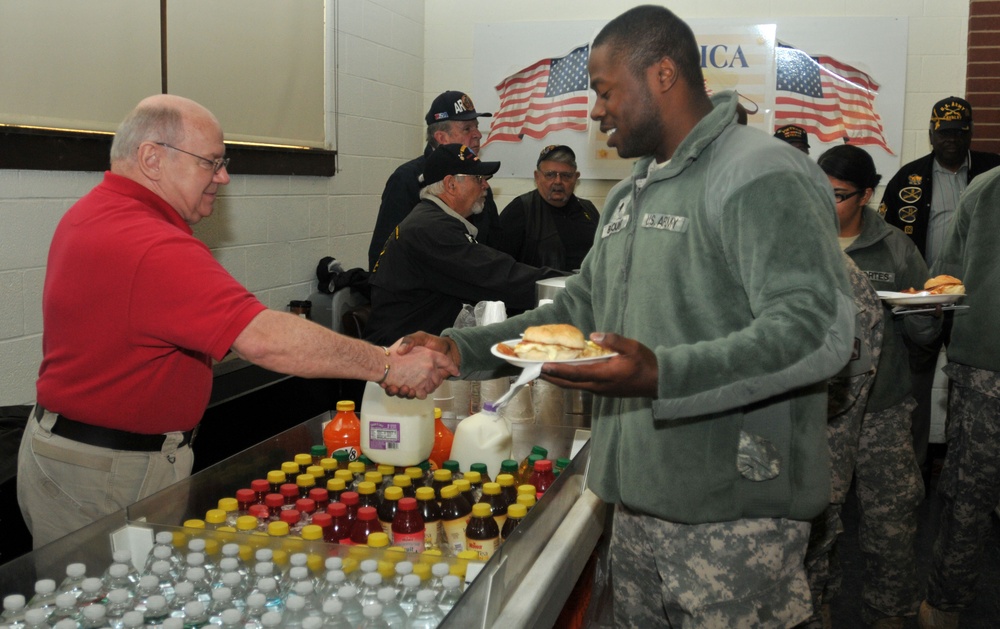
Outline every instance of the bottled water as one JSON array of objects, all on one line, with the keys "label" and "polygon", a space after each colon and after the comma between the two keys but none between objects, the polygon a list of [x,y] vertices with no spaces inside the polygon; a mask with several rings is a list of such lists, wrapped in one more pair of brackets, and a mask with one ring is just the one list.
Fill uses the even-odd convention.
[{"label": "bottled water", "polygon": [[283,603],[279,593],[276,580],[271,577],[263,577],[258,580],[252,593],[256,593],[263,594],[266,600],[265,605],[269,611],[280,611],[283,607]]},{"label": "bottled water", "polygon": [[444,578],[450,574],[450,567],[448,563],[444,562],[437,562],[432,567],[432,577],[428,585],[428,588],[434,590],[439,596],[444,587]]},{"label": "bottled water", "polygon": [[376,602],[363,608],[364,621],[358,626],[358,629],[389,629],[389,625],[382,617],[382,606]]},{"label": "bottled water", "polygon": [[[180,564],[180,557],[175,553],[173,543],[173,534],[168,531],[161,531],[155,535],[155,543],[153,548],[148,556],[141,574],[151,574],[152,570],[152,566],[155,561],[164,560],[171,564],[172,569],[176,570],[177,564]],[[176,577],[176,571],[174,576]]]},{"label": "bottled water", "polygon": [[343,616],[342,611],[343,606],[340,600],[336,598],[328,598],[323,605],[323,613],[324,621],[321,629],[354,629],[354,625],[352,624]]},{"label": "bottled water", "polygon": [[397,601],[395,589],[389,586],[386,586],[379,590],[377,598],[382,607],[382,619],[389,625],[391,629],[405,629],[407,620],[407,615]]},{"label": "bottled water", "polygon": [[209,616],[205,604],[197,599],[186,604],[183,609],[183,627],[187,629],[195,629],[209,625]]},{"label": "bottled water", "polygon": [[122,624],[123,629],[138,629],[145,626],[145,620],[143,612],[132,610],[123,615]]},{"label": "bottled water", "polygon": [[154,574],[149,574],[141,577],[136,592],[133,606],[136,611],[143,612],[147,609],[148,599],[155,595],[160,595],[159,578]]},{"label": "bottled water", "polygon": [[107,590],[104,587],[104,583],[100,578],[94,577],[84,578],[81,584],[81,590],[77,600],[77,606],[81,608],[97,603],[102,603],[105,599]]},{"label": "bottled water", "polygon": [[47,618],[55,606],[56,590],[56,582],[52,579],[42,579],[35,582],[35,593],[28,605],[28,609],[39,609],[43,610]]},{"label": "bottled water", "polygon": [[243,614],[237,609],[231,608],[222,612],[218,624],[223,629],[244,629],[245,626]]},{"label": "bottled water", "polygon": [[372,604],[378,602],[377,594],[382,585],[382,578],[380,574],[376,572],[372,572],[365,575],[362,580],[363,582],[358,597],[359,601],[364,608]]},{"label": "bottled water", "polygon": [[106,591],[109,592],[115,589],[123,589],[134,592],[138,582],[138,577],[136,574],[136,581],[132,582],[131,576],[130,567],[123,563],[112,563],[103,576],[103,585]]},{"label": "bottled water", "polygon": [[171,616],[184,618],[184,614],[183,610],[185,605],[190,602],[197,600],[195,593],[195,588],[194,584],[188,581],[182,581],[176,585],[174,592],[174,598],[169,602],[172,609]]},{"label": "bottled water", "polygon": [[[282,595],[285,597],[292,592],[295,585],[299,583],[307,581],[312,584],[312,579],[306,566],[294,566],[290,568],[286,580],[284,578]],[[298,554],[291,556],[294,558],[300,556]]]},{"label": "bottled water", "polygon": [[306,580],[296,583],[288,597],[296,596],[303,599],[305,603],[305,609],[308,615],[313,615],[318,614],[321,609],[321,601],[314,592],[312,580]]},{"label": "bottled water", "polygon": [[183,619],[179,618],[171,617],[167,617],[160,626],[160,629],[184,629],[185,623]]},{"label": "bottled water", "polygon": [[[140,575],[132,562],[132,553],[127,549],[119,549],[112,552],[112,562],[101,578],[106,582],[111,566],[118,564],[126,565],[128,572],[128,577],[132,584],[132,590],[136,586]],[[109,590],[114,588],[106,588]]]},{"label": "bottled water", "polygon": [[27,604],[24,596],[20,594],[13,594],[4,597],[3,602],[3,611],[0,615],[0,625],[4,625],[14,629],[21,629],[24,625],[24,616]]},{"label": "bottled water", "polygon": [[96,603],[87,606],[82,609],[82,619],[79,624],[79,629],[100,629],[107,626],[106,606],[100,603]]},{"label": "bottled water", "polygon": [[184,574],[184,582],[190,582],[193,586],[195,599],[207,605],[211,600],[212,589],[204,568],[200,567],[189,567]]},{"label": "bottled water", "polygon": [[328,557],[325,561],[324,565],[327,571],[336,570],[343,570],[343,560],[338,555],[333,557]]},{"label": "bottled water", "polygon": [[305,599],[295,594],[290,594],[285,602],[285,609],[282,618],[282,626],[288,629],[302,629],[302,622],[308,615]]},{"label": "bottled water", "polygon": [[154,595],[147,598],[146,609],[143,613],[146,626],[155,626],[162,625],[164,620],[170,617],[170,609],[166,598],[161,595]]},{"label": "bottled water", "polygon": [[248,585],[245,577],[241,576],[238,572],[229,572],[222,575],[221,588],[228,588],[235,603],[236,608],[242,610],[244,606],[244,602],[248,592]]},{"label": "bottled water", "polygon": [[346,583],[346,576],[341,569],[331,569],[327,571],[324,579],[320,583],[317,589],[317,595],[322,600],[330,596],[335,596],[340,587]]},{"label": "bottled water", "polygon": [[159,593],[169,601],[173,599],[176,579],[171,569],[170,563],[165,560],[158,560],[153,563],[150,573],[158,579]]},{"label": "bottled water", "polygon": [[220,624],[222,614],[225,610],[236,607],[232,595],[230,588],[224,586],[212,590],[211,595],[212,599],[208,609],[209,622],[213,624]]},{"label": "bottled water", "polygon": [[48,618],[51,625],[63,619],[69,619],[76,622],[82,617],[77,607],[76,595],[71,591],[58,593],[55,600],[55,605]]},{"label": "bottled water", "polygon": [[438,598],[438,604],[445,616],[451,610],[461,597],[462,593],[461,584],[461,580],[457,576],[449,574],[443,578],[443,588]]},{"label": "bottled water", "polygon": [[246,603],[245,612],[247,629],[259,629],[262,625],[262,617],[268,610],[266,606],[266,596],[258,592],[252,593],[246,598]]},{"label": "bottled water", "polygon": [[83,581],[86,577],[86,565],[82,563],[71,563],[66,566],[66,576],[60,585],[57,593],[62,593],[67,592],[72,593],[74,597],[78,597],[81,591],[81,586]]},{"label": "bottled water", "polygon": [[391,585],[396,589],[397,593],[401,592],[403,588],[403,578],[407,575],[413,573],[413,563],[409,561],[403,561],[397,562],[394,569],[395,571],[395,576]]},{"label": "bottled water", "polygon": [[417,605],[417,594],[421,588],[421,581],[419,576],[415,574],[409,574],[403,577],[402,584],[402,588],[398,596],[398,602],[405,613],[410,616]]},{"label": "bottled water", "polygon": [[[44,608],[30,608],[25,613],[25,621],[24,626],[28,629],[49,629],[50,625],[46,622],[49,614],[48,610]],[[54,588],[54,581],[53,583],[53,590]]]},{"label": "bottled water", "polygon": [[337,597],[342,605],[342,615],[355,627],[361,623],[364,619],[362,607],[357,598],[357,589],[351,585],[344,585],[337,591]]},{"label": "bottled water", "polygon": [[49,620],[52,629],[79,629],[79,624],[75,619],[66,618],[53,622]]},{"label": "bottled water", "polygon": [[429,589],[422,589],[417,594],[417,606],[411,615],[408,622],[407,629],[434,629],[443,621],[444,615],[439,607],[437,603],[435,592]]},{"label": "bottled water", "polygon": [[261,626],[266,628],[282,626],[282,614],[278,611],[267,611],[261,618]]},{"label": "bottled water", "polygon": [[132,597],[127,589],[120,589],[111,590],[108,594],[106,604],[106,616],[107,624],[113,629],[121,629],[124,615],[128,612],[132,610]]}]

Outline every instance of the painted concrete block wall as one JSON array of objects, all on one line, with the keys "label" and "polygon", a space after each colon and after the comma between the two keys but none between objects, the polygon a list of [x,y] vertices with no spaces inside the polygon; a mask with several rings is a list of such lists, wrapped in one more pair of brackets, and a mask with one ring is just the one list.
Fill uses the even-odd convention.
[{"label": "painted concrete block wall", "polygon": [[[333,254],[348,267],[366,266],[368,244],[384,182],[394,168],[422,149],[424,16],[424,3],[407,0],[331,0],[327,4],[327,30],[338,29],[338,49],[326,51],[329,69],[337,65],[339,93],[330,88],[327,107],[330,138],[336,131],[340,170],[335,177],[234,176],[217,203],[214,215],[195,227],[195,234],[208,243],[217,259],[268,306],[282,310],[291,299],[305,299],[315,288],[315,266],[320,257]],[[0,405],[29,404],[35,400],[34,384],[41,358],[42,331],[41,298],[48,248],[53,230],[65,210],[102,179],[101,173],[85,173],[0,170]],[[335,105],[340,115],[332,119]]]}]

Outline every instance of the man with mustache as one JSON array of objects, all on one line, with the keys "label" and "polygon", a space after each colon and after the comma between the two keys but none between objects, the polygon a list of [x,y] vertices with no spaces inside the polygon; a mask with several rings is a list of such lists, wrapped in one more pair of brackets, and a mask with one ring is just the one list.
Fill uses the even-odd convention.
[{"label": "man with mustache", "polygon": [[566,145],[550,145],[540,151],[534,174],[536,189],[517,197],[506,206],[500,216],[503,238],[501,249],[509,253],[518,261],[537,266],[544,265],[566,271],[578,270],[584,257],[591,247],[600,215],[593,203],[574,194],[580,175],[573,150]]}]

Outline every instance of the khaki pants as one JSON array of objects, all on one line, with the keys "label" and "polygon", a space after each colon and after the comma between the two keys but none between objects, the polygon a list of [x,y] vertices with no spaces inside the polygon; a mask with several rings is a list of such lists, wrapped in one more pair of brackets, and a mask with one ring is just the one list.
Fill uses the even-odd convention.
[{"label": "khaki pants", "polygon": [[17,496],[23,517],[33,537],[33,548],[38,548],[107,515],[119,510],[190,475],[193,464],[193,452],[189,446],[177,447],[182,439],[182,433],[170,433],[159,452],[140,452],[113,450],[81,443],[52,434],[50,430],[58,416],[46,411],[39,422],[32,413],[27,423],[18,456]]}]

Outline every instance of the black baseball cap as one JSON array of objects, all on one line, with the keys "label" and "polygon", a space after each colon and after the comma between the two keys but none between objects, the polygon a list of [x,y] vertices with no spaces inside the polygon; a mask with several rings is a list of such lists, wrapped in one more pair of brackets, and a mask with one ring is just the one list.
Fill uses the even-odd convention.
[{"label": "black baseball cap", "polygon": [[499,170],[501,162],[482,162],[468,146],[461,144],[447,144],[438,146],[426,159],[423,176],[423,185],[429,185],[441,181],[448,175],[480,175],[491,176]]},{"label": "black baseball cap", "polygon": [[951,96],[936,103],[932,109],[930,123],[932,131],[943,130],[954,130],[969,131],[972,126],[972,108],[968,101],[955,96]]},{"label": "black baseball cap", "polygon": [[789,143],[800,143],[810,149],[808,142],[808,135],[804,128],[796,125],[785,125],[776,129],[773,136]]},{"label": "black baseball cap", "polygon": [[544,161],[548,159],[550,155],[561,153],[567,153],[572,160],[575,168],[576,158],[575,153],[569,146],[563,145],[549,145],[542,149],[536,163],[536,169]]},{"label": "black baseball cap", "polygon": [[471,98],[466,94],[460,91],[446,91],[435,98],[425,117],[427,126],[437,122],[470,120],[480,117],[492,117],[492,113],[481,113],[477,112]]}]

